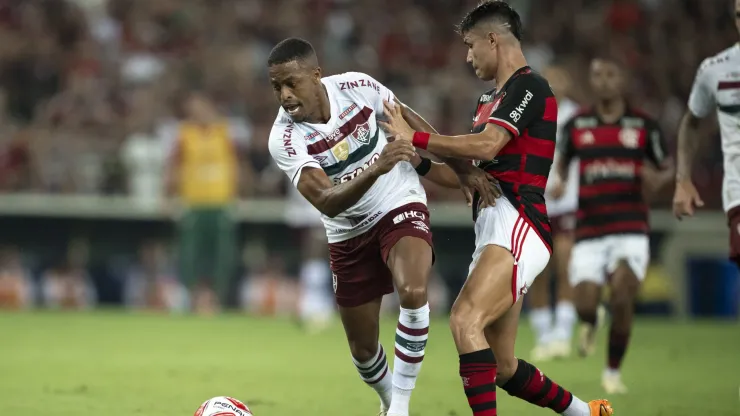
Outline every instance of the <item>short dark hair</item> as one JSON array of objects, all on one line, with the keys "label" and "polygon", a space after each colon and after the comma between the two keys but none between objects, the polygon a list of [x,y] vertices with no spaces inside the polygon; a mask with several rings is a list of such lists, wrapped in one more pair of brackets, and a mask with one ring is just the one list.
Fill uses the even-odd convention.
[{"label": "short dark hair", "polygon": [[268,66],[271,66],[297,60],[309,58],[315,56],[315,51],[311,43],[303,39],[297,38],[287,38],[278,43],[271,51],[268,58]]},{"label": "short dark hair", "polygon": [[483,20],[490,20],[507,25],[510,31],[517,40],[522,40],[523,30],[520,15],[509,4],[501,0],[485,0],[465,15],[458,27],[459,33],[463,34],[468,32]]}]

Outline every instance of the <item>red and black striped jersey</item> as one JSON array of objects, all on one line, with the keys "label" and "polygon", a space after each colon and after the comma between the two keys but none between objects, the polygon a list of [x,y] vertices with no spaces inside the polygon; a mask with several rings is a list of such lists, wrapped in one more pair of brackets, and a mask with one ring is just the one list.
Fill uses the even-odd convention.
[{"label": "red and black striped jersey", "polygon": [[[552,248],[551,228],[546,209],[544,193],[554,155],[557,130],[557,103],[549,84],[542,76],[533,71],[527,66],[516,72],[499,91],[493,90],[484,94],[479,98],[471,132],[476,133],[483,131],[488,122],[508,130],[512,137],[492,161],[476,161],[477,166],[491,174],[498,180],[504,195],[537,232],[548,247]],[[477,200],[474,205],[474,218],[477,213]]]},{"label": "red and black striped jersey", "polygon": [[646,234],[648,230],[648,207],[642,194],[642,168],[646,159],[660,169],[666,157],[665,141],[657,122],[639,111],[628,107],[624,115],[614,123],[605,123],[593,109],[584,110],[572,118],[564,127],[562,145],[558,150],[563,156],[563,161],[567,164],[574,158],[579,158],[580,172],[579,201],[576,238],[580,240],[615,234]]}]

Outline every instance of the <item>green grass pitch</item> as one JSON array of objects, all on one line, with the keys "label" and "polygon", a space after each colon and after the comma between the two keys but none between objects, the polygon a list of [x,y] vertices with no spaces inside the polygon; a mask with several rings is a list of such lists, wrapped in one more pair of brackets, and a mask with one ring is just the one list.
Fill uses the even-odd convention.
[{"label": "green grass pitch", "polygon": [[[57,416],[101,415],[110,416],[191,416],[201,402],[213,396],[230,395],[247,402],[256,416],[376,415],[378,404],[375,393],[361,382],[349,358],[348,350],[339,323],[323,334],[308,336],[288,320],[254,319],[233,314],[214,318],[133,314],[119,312],[47,313],[0,313],[0,403],[3,415],[46,414]],[[641,321],[636,327],[624,370],[624,379],[631,391],[628,396],[612,398],[616,416],[740,416],[740,326],[736,323],[698,322],[687,324],[657,321]],[[412,400],[412,415],[426,416],[470,415],[457,372],[458,361],[445,319],[432,322],[429,344],[420,379]],[[577,359],[543,364],[541,370],[585,400],[603,396],[599,384],[605,351],[605,330],[596,356],[583,360]],[[552,413],[524,403],[499,391],[499,413],[503,415],[547,415]],[[529,327],[522,326],[516,349],[526,358],[532,343]],[[386,320],[382,328],[382,342],[392,352],[393,320]]]}]

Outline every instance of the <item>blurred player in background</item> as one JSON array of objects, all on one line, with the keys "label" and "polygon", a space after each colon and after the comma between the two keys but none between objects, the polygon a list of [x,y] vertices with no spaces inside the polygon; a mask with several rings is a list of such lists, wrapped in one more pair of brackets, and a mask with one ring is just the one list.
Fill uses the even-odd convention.
[{"label": "blurred player in background", "polygon": [[195,310],[200,313],[214,313],[227,299],[229,286],[235,269],[236,249],[236,224],[232,216],[232,208],[237,196],[239,169],[239,151],[246,138],[245,130],[220,114],[211,100],[197,91],[188,95],[184,103],[186,118],[177,128],[176,141],[170,160],[168,184],[169,192],[177,195],[185,210],[179,221],[180,274],[194,292],[192,298]]},{"label": "blurred player in background", "polygon": [[[570,356],[573,330],[577,317],[572,301],[572,291],[568,277],[568,265],[573,244],[573,230],[575,226],[578,197],[578,182],[574,180],[569,182],[564,195],[558,200],[551,199],[548,194],[552,189],[554,176],[552,170],[545,195],[548,216],[552,225],[553,256],[542,274],[538,277],[530,288],[527,299],[530,306],[529,319],[535,335],[536,344],[531,354],[532,361],[544,361],[555,358],[564,358]],[[554,93],[558,104],[558,141],[562,140],[562,126],[578,111],[578,105],[567,96],[571,86],[571,79],[564,67],[552,66],[545,69],[543,73]],[[553,277],[556,282],[556,306],[553,320],[551,284]],[[570,164],[569,177],[578,178],[578,164],[575,160]],[[552,169],[556,166],[558,154],[556,153]]]},{"label": "blurred player in background", "polygon": [[[673,172],[667,156],[664,139],[656,121],[629,105],[624,95],[625,74],[617,61],[610,59],[593,59],[590,68],[590,84],[596,99],[595,105],[572,118],[564,127],[552,196],[557,199],[564,195],[568,180],[580,182],[576,234],[576,243],[573,249],[570,264],[570,279],[574,289],[574,298],[579,317],[583,322],[579,342],[579,351],[583,356],[593,353],[597,323],[597,310],[600,303],[603,286],[609,284],[612,321],[609,336],[607,365],[602,378],[602,385],[609,394],[625,393],[627,389],[622,382],[620,370],[631,334],[634,304],[641,283],[644,279],[650,259],[648,215],[648,207],[642,192],[653,193],[670,182]],[[568,178],[569,165],[575,158],[579,159],[580,177]]]},{"label": "blurred player in background", "polygon": [[[716,108],[720,128],[724,161],[724,173],[722,198],[730,229],[730,259],[740,266],[740,42],[736,44],[714,56],[704,60],[698,69],[688,102],[688,109],[681,122],[678,135],[678,165],[673,206],[674,214],[680,219],[694,214],[694,207],[702,207],[703,203],[692,181],[692,158],[697,153],[699,121],[706,117]],[[740,0],[735,1],[735,23],[740,32]]]},{"label": "blurred player in background", "polygon": [[304,328],[310,332],[318,332],[326,328],[334,314],[335,308],[330,295],[330,290],[332,278],[327,258],[328,254],[326,248],[326,236],[321,219],[320,212],[307,201],[294,186],[290,186],[285,214],[285,221],[291,228],[293,237],[299,240],[301,256],[301,264],[299,274],[300,298],[298,309],[298,316]]},{"label": "blurred player in background", "polygon": [[[408,416],[410,396],[421,367],[429,330],[429,309],[427,301],[427,285],[433,260],[432,240],[425,192],[413,167],[408,163],[414,155],[414,148],[409,142],[401,140],[390,142],[378,126],[376,117],[383,114],[384,100],[394,100],[394,94],[368,75],[353,72],[323,77],[313,47],[303,39],[289,38],[275,46],[268,59],[270,81],[281,107],[270,134],[269,149],[272,157],[302,195],[321,212],[328,239],[334,292],[354,363],[362,379],[380,395],[381,414]],[[401,305],[395,340],[395,356],[393,372],[389,369],[385,352],[379,341],[379,312],[383,295],[393,292],[395,283]]]},{"label": "blurred player in background", "polygon": [[473,416],[496,416],[496,385],[515,397],[568,416],[599,416],[612,414],[611,405],[605,400],[584,402],[548,378],[533,365],[515,357],[514,349],[523,295],[549,262],[552,244],[550,225],[545,206],[544,193],[554,154],[557,126],[557,103],[547,81],[528,67],[521,49],[522,24],[518,13],[503,1],[484,1],[467,14],[460,24],[460,32],[468,48],[467,59],[481,80],[496,82],[496,88],[482,95],[479,99],[471,135],[445,136],[415,131],[408,125],[399,106],[386,102],[387,123],[382,125],[400,140],[404,140],[441,157],[478,160],[477,164],[498,180],[505,197],[497,200],[493,206],[480,207],[474,202],[476,246],[468,277],[451,311],[450,326],[459,355],[460,375]]}]

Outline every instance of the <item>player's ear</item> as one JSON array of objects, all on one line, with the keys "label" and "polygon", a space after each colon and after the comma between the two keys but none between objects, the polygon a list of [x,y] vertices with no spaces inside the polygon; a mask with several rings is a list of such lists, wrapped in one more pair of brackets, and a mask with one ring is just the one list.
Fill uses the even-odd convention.
[{"label": "player's ear", "polygon": [[322,71],[320,67],[316,67],[313,74],[316,81],[319,83],[322,77]]},{"label": "player's ear", "polygon": [[494,32],[488,32],[487,35],[487,39],[491,47],[495,47],[499,42],[498,34]]}]

